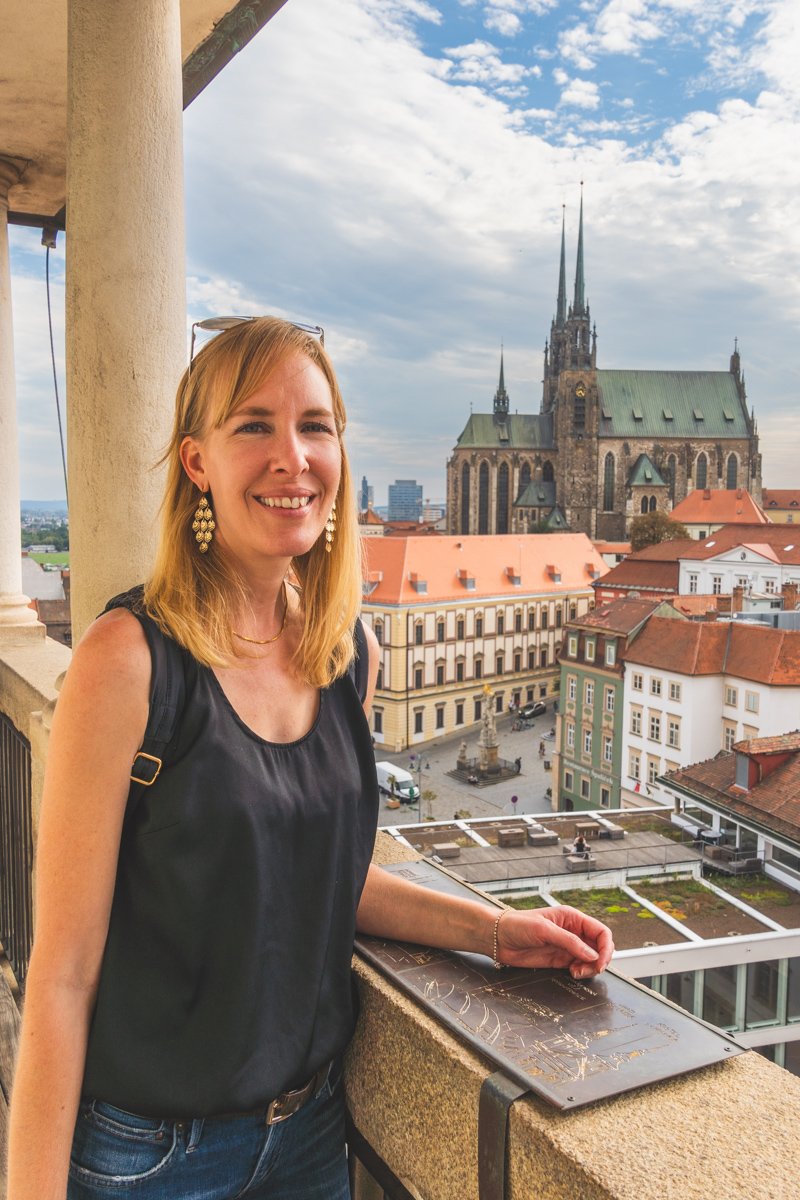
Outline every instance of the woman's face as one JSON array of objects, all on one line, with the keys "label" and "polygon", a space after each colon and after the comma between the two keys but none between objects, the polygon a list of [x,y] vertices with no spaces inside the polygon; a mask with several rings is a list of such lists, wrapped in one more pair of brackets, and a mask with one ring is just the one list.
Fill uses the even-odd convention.
[{"label": "woman's face", "polygon": [[198,439],[187,437],[180,448],[184,469],[202,491],[210,490],[216,526],[215,539],[245,569],[257,566],[264,556],[286,560],[306,553],[321,535],[338,491],[341,469],[341,449],[335,423],[331,392],[322,370],[299,353],[284,361],[261,387],[244,400],[220,428],[210,430]]}]

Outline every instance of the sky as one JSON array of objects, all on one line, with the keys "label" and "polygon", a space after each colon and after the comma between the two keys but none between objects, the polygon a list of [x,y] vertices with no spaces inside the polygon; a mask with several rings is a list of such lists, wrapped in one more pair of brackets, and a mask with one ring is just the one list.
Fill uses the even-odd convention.
[{"label": "sky", "polygon": [[[444,498],[446,462],[471,411],[491,411],[502,345],[511,411],[539,412],[544,344],[556,304],[562,213],[566,223],[568,287],[574,275],[579,204],[583,182],[586,292],[598,333],[598,367],[726,370],[737,337],[749,396],[758,419],[765,487],[800,487],[800,212],[800,71],[800,6],[793,0],[333,0],[290,0],[185,113],[188,320],[216,314],[273,312],[323,326],[348,407],[348,451],[357,481],[365,473],[381,505],[394,478],[417,478],[432,501]],[[56,499],[64,494],[49,352],[43,254],[36,231],[12,229],[12,269],[23,499]],[[62,405],[64,237],[51,260],[52,298]]]}]

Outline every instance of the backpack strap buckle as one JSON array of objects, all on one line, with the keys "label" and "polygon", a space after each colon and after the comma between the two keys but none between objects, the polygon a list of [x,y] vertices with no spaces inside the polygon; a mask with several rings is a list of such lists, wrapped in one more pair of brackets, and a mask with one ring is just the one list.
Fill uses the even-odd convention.
[{"label": "backpack strap buckle", "polygon": [[163,765],[162,759],[139,750],[134,758],[131,769],[130,778],[132,782],[141,784],[147,787],[151,786],[157,779]]}]

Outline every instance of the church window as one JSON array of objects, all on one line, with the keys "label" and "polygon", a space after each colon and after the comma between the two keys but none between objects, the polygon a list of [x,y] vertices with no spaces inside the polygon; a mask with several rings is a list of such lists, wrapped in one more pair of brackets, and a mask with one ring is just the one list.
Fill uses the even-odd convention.
[{"label": "church window", "polygon": [[657,505],[657,500],[654,495],[650,497],[649,504],[649,512],[655,512]]},{"label": "church window", "polygon": [[573,426],[576,431],[584,431],[586,420],[586,407],[585,390],[579,387],[576,389],[573,404]]},{"label": "church window", "polygon": [[554,469],[552,463],[548,460],[543,464],[542,473],[542,478],[543,482],[554,482]]},{"label": "church window", "polygon": [[707,486],[707,459],[705,453],[700,453],[696,461],[695,476],[695,487],[699,490],[704,490]]},{"label": "church window", "polygon": [[497,497],[497,534],[507,534],[509,530],[509,468],[508,463],[502,462],[498,472]]},{"label": "church window", "polygon": [[528,486],[531,480],[531,468],[530,463],[524,462],[521,468],[520,475],[520,494],[524,492]]},{"label": "church window", "polygon": [[735,490],[738,486],[738,459],[736,453],[731,453],[728,459],[727,468],[726,488],[729,490]]},{"label": "church window", "polygon": [[640,507],[641,514],[646,514],[648,511],[648,500],[646,496],[643,496],[641,500]]},{"label": "church window", "polygon": [[489,468],[488,463],[482,461],[479,471],[478,523],[478,534],[489,534]]},{"label": "church window", "polygon": [[676,471],[677,465],[677,460],[675,455],[670,455],[668,459],[664,474],[668,487],[670,501],[674,506],[675,500]]},{"label": "church window", "polygon": [[462,467],[461,478],[461,509],[460,532],[467,535],[470,531],[470,468],[468,463],[464,463]]},{"label": "church window", "polygon": [[603,503],[603,510],[607,512],[614,511],[615,462],[613,453],[609,452],[605,457],[604,468]]}]

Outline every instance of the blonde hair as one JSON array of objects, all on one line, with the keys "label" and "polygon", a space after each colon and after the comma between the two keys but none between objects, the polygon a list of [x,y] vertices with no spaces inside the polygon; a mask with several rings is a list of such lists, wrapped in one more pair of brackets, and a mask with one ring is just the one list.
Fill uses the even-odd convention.
[{"label": "blonde hair", "polygon": [[209,552],[200,555],[191,525],[201,495],[184,470],[179,453],[186,436],[199,438],[211,428],[220,427],[243,401],[259,388],[286,359],[301,353],[321,369],[330,387],[341,452],[341,475],[336,501],[336,528],[331,551],[326,553],[324,532],[307,553],[292,560],[290,569],[299,589],[303,628],[293,663],[299,676],[313,686],[327,686],[346,671],[354,655],[353,626],[361,605],[361,555],[352,478],[343,441],[346,413],[332,363],[321,343],[310,334],[278,318],[265,317],[241,324],[219,334],[199,352],[178,386],[173,432],[162,460],[167,466],[167,480],[160,513],[159,541],[153,573],[144,590],[145,608],[158,625],[206,666],[227,665],[236,655],[232,629],[234,613],[250,600],[236,568],[212,541]]}]

